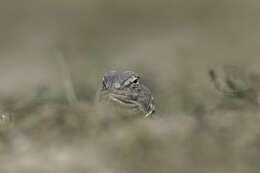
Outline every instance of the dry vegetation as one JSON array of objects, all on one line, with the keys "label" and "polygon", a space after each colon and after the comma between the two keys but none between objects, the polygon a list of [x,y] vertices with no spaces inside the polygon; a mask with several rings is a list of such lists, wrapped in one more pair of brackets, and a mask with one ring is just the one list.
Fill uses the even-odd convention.
[{"label": "dry vegetation", "polygon": [[[0,2],[0,109],[6,117],[0,117],[0,173],[9,173],[59,172],[66,173],[74,172],[101,173],[156,173],[160,172],[229,173],[260,172],[260,109],[245,100],[225,97],[214,88],[208,76],[208,69],[219,67],[228,64],[239,66],[249,73],[259,73],[260,61],[259,57],[260,37],[259,9],[260,5],[259,1],[201,0],[194,1],[182,0],[164,1],[146,0],[108,1],[102,0],[98,1],[90,0],[85,1],[47,0],[29,1],[19,0]],[[101,110],[95,104],[95,94],[100,86],[103,73],[110,70],[133,70],[142,74],[142,79],[151,89],[155,98],[157,109],[154,119],[122,119],[107,110]],[[57,58],[57,51],[61,52],[65,58],[71,73],[71,80],[65,76]],[[78,101],[70,96],[69,84],[63,80],[72,81]]]}]

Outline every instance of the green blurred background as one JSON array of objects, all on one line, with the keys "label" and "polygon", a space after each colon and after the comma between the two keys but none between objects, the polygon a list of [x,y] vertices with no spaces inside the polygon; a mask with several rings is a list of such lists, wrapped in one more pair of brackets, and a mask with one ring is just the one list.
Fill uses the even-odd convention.
[{"label": "green blurred background", "polygon": [[[3,111],[12,113],[12,122],[0,132],[0,172],[104,172],[108,173],[137,172],[196,172],[200,173],[237,172],[259,172],[260,150],[260,118],[259,111],[251,108],[248,104],[238,106],[228,98],[224,97],[215,90],[208,77],[208,69],[220,67],[226,64],[236,65],[255,73],[259,73],[260,22],[260,2],[253,0],[217,0],[163,0],[159,1],[151,0],[84,0],[26,0],[2,0],[0,4],[0,107]],[[154,120],[113,121],[95,109],[95,95],[101,84],[103,74],[110,70],[124,71],[129,70],[136,71],[141,74],[141,79],[152,91],[155,98],[157,108]],[[63,74],[57,59],[57,52],[61,53],[67,63],[75,93],[79,101],[76,106],[68,103],[64,86]],[[222,110],[221,103],[232,105]]]}]

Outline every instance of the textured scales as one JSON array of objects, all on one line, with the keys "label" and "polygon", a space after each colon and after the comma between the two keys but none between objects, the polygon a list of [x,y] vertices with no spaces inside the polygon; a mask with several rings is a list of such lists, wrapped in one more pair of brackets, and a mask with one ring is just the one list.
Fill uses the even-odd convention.
[{"label": "textured scales", "polygon": [[135,72],[130,71],[120,72],[115,71],[105,72],[104,77],[102,83],[102,88],[99,95],[99,100],[101,101],[112,102],[118,103],[117,104],[124,108],[134,110],[134,112],[139,112],[143,114],[147,117],[153,113],[154,113],[155,109],[154,103],[154,99],[149,88],[144,85],[140,82],[140,75]]}]

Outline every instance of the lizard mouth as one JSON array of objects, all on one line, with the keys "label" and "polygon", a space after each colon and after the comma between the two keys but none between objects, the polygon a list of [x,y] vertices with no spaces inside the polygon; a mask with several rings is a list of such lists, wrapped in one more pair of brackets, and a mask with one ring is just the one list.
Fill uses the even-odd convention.
[{"label": "lizard mouth", "polygon": [[135,104],[135,101],[131,100],[128,96],[115,94],[114,93],[110,93],[109,96],[110,99],[121,104],[126,105],[131,105]]},{"label": "lizard mouth", "polygon": [[127,108],[135,110],[137,112],[142,112],[145,116],[146,117],[150,116],[153,112],[154,114],[154,104],[152,103],[148,103],[150,104],[145,103],[141,96],[137,97],[133,97],[130,95],[124,92],[114,91],[116,92],[110,91],[104,91],[101,97],[106,97],[107,100],[111,101],[111,102],[124,107]]},{"label": "lizard mouth", "polygon": [[136,100],[132,99],[127,96],[114,94],[109,94],[110,99],[115,102],[127,107],[136,109],[144,113],[145,117],[147,117],[154,113],[155,107],[153,103],[152,102],[147,105],[147,104],[141,101]]}]

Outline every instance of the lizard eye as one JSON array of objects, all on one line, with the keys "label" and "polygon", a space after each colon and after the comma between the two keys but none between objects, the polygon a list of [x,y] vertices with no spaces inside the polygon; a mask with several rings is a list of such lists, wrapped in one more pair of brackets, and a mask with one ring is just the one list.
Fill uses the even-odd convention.
[{"label": "lizard eye", "polygon": [[139,85],[139,77],[137,76],[133,76],[131,77],[127,80],[124,82],[124,86],[129,87],[127,86],[136,87]]},{"label": "lizard eye", "polygon": [[139,79],[135,79],[132,83],[137,84],[139,84]]},{"label": "lizard eye", "polygon": [[131,86],[133,88],[137,88],[139,85],[139,79],[134,79],[136,80],[132,81]]}]

